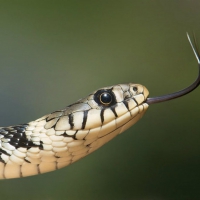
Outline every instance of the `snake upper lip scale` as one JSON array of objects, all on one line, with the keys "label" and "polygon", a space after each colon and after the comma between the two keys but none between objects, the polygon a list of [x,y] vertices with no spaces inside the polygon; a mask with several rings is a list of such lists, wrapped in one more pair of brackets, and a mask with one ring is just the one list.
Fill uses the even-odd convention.
[{"label": "snake upper lip scale", "polygon": [[[195,82],[188,87],[178,92],[158,97],[148,98],[149,93],[146,87],[142,85],[133,83],[116,85],[102,88],[92,93],[86,97],[63,109],[51,113],[29,123],[15,126],[4,127],[0,127],[0,179],[4,179],[17,178],[35,175],[55,170],[66,166],[93,152],[119,134],[123,132],[137,122],[144,114],[150,104],[166,101],[185,95],[198,87],[200,80],[200,73]],[[188,34],[188,39],[196,57],[200,69],[200,55],[197,49],[196,41],[194,39],[194,46]]]}]

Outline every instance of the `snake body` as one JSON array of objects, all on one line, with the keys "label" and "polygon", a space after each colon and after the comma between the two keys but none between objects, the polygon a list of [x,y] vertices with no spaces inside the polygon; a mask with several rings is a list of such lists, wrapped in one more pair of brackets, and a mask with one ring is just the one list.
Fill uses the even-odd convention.
[{"label": "snake body", "polygon": [[35,175],[59,169],[68,165],[91,153],[134,124],[140,119],[148,108],[148,104],[145,102],[149,93],[147,89],[142,85],[130,83],[131,84],[121,84],[103,88],[95,91],[86,97],[63,109],[51,113],[29,123],[15,126],[3,127],[0,128],[0,179],[6,179],[23,177]]},{"label": "snake body", "polygon": [[178,98],[191,92],[200,85],[200,54],[197,47],[196,38],[193,44],[187,33],[188,39],[198,63],[199,69],[199,73],[197,78],[191,85],[180,91],[165,95],[156,97],[148,98],[149,93],[145,86],[133,83],[127,84],[120,84],[102,88],[92,93],[86,97],[63,109],[51,113],[29,123],[15,126],[4,127],[0,127],[0,179],[6,179],[30,176],[49,172],[66,166],[93,152],[112,139],[119,134],[123,132],[137,122],[144,114],[150,104],[167,101]]}]

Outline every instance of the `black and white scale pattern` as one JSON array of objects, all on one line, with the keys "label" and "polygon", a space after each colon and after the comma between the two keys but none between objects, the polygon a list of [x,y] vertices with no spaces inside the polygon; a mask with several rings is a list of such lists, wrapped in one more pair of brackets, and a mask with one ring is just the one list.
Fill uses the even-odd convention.
[{"label": "black and white scale pattern", "polygon": [[94,92],[85,98],[78,101],[62,110],[57,111],[29,123],[20,125],[0,128],[0,178],[5,179],[23,177],[39,174],[55,170],[66,166],[91,153],[109,141],[117,135],[121,133],[138,121],[143,115],[149,106],[145,101],[149,93],[147,89],[142,85],[129,83],[131,84],[123,84],[102,88]]}]

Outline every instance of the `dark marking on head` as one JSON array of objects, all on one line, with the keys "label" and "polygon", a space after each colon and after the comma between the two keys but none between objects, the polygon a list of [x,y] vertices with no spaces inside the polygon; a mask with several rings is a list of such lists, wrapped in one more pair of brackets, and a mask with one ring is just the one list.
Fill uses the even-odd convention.
[{"label": "dark marking on head", "polygon": [[137,101],[136,101],[134,97],[132,97],[132,98],[137,105],[138,106],[139,105]]},{"label": "dark marking on head", "polygon": [[76,135],[78,133],[78,129],[73,136],[73,139],[76,140],[77,140]]},{"label": "dark marking on head", "polygon": [[102,124],[103,124],[104,120],[104,113],[105,109],[101,109],[100,115]]},{"label": "dark marking on head", "polygon": [[78,130],[72,135],[68,135],[67,132],[65,132],[62,134],[61,135],[65,137],[69,137],[75,139],[73,140],[77,140],[76,135],[78,131]]},{"label": "dark marking on head", "polygon": [[50,122],[51,120],[55,120],[52,124],[50,127],[48,123],[44,126],[46,128],[44,129],[49,129],[57,127],[56,126],[56,125],[61,118],[55,118],[53,119],[52,119],[48,121],[46,119],[46,122]]},{"label": "dark marking on head", "polygon": [[118,117],[117,112],[116,114],[115,107],[117,106],[111,106],[110,108],[114,114],[116,118]]},{"label": "dark marking on head", "polygon": [[24,160],[24,161],[28,163],[32,163],[29,161],[28,161],[25,157]]},{"label": "dark marking on head", "polygon": [[86,124],[88,112],[88,110],[87,110],[83,112],[84,115],[83,116],[82,129],[84,129]]},{"label": "dark marking on head", "polygon": [[128,102],[127,101],[123,101],[123,103],[129,112],[129,110]]},{"label": "dark marking on head", "polygon": [[69,114],[68,118],[69,116],[69,123],[71,127],[72,130],[74,126],[74,122],[73,115],[72,114]]}]

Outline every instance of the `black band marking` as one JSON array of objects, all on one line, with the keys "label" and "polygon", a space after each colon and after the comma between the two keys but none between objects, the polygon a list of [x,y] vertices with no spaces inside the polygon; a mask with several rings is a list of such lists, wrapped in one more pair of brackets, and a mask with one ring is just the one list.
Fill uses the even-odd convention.
[{"label": "black band marking", "polygon": [[[38,148],[42,150],[43,148],[43,143],[41,140],[39,146],[38,144],[34,144],[30,139],[28,139],[25,133],[26,129],[28,126],[27,124],[23,124],[21,125],[6,127],[4,128],[3,126],[0,130],[0,135],[4,136],[2,137],[8,139],[9,139],[9,141],[8,143],[16,148],[16,149],[21,147],[23,148],[30,149],[32,147],[40,147]],[[0,153],[2,153],[6,155],[10,156],[6,151],[0,148]]]},{"label": "black band marking", "polygon": [[82,129],[84,129],[87,121],[88,110],[87,110],[83,112],[83,116]]},{"label": "black band marking", "polygon": [[128,102],[127,101],[123,101],[123,103],[129,112],[129,110]]},{"label": "black band marking", "polygon": [[2,153],[8,156],[12,156],[4,150],[2,149],[0,149],[0,156]]},{"label": "black band marking", "polygon": [[78,129],[73,136],[73,139],[76,140],[77,140],[76,135],[78,131]]},{"label": "black band marking", "polygon": [[117,112],[116,114],[115,107],[117,106],[111,106],[110,108],[114,114],[116,118],[118,117]]},{"label": "black band marking", "polygon": [[69,116],[69,123],[71,127],[72,130],[74,126],[74,122],[73,115],[72,114],[69,114],[68,118]]},{"label": "black band marking", "polygon": [[132,97],[132,98],[137,105],[138,106],[139,105],[137,101],[136,101],[134,97]]},{"label": "black band marking", "polygon": [[28,161],[25,157],[24,160],[24,161],[28,163],[32,163],[29,161]]},{"label": "black band marking", "polygon": [[104,120],[104,113],[105,109],[101,109],[100,115],[102,124],[103,124]]},{"label": "black band marking", "polygon": [[73,140],[77,140],[76,135],[78,131],[78,130],[72,135],[68,135],[67,132],[65,132],[62,134],[60,135],[64,137],[69,137],[75,139]]}]

